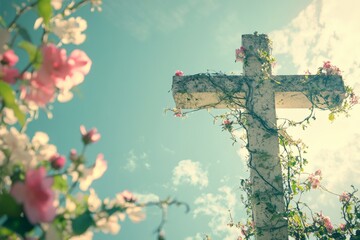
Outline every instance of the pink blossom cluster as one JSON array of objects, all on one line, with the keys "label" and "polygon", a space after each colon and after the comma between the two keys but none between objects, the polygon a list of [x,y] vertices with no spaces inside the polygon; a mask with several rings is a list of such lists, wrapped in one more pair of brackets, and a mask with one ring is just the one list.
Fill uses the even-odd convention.
[{"label": "pink blossom cluster", "polygon": [[175,73],[176,76],[184,76],[184,75],[183,71],[177,70]]},{"label": "pink blossom cluster", "polygon": [[10,84],[15,84],[16,80],[19,76],[19,71],[15,68],[14,67],[18,61],[19,59],[17,55],[15,54],[13,50],[8,50],[4,53],[0,55],[0,79]]},{"label": "pink blossom cluster", "polygon": [[232,127],[233,121],[228,120],[230,119],[224,119],[222,124],[223,126],[223,130],[231,131],[233,127],[233,125]]},{"label": "pink blossom cluster", "polygon": [[326,61],[322,64],[324,65],[320,68],[322,74],[323,73],[327,75],[341,75],[341,72],[339,68],[333,65],[332,65],[330,61]]},{"label": "pink blossom cluster", "polygon": [[25,178],[25,182],[18,181],[13,184],[10,192],[17,202],[23,204],[25,214],[31,223],[34,224],[42,222],[51,222],[55,217],[56,213],[56,209],[54,204],[55,194],[51,188],[53,183],[53,179],[46,176],[46,170],[43,166],[38,169],[27,170]]},{"label": "pink blossom cluster", "polygon": [[346,224],[341,223],[340,225],[339,223],[339,227],[343,232],[346,228]]},{"label": "pink blossom cluster", "polygon": [[360,103],[359,102],[359,98],[356,94],[355,96],[355,93],[351,93],[349,97],[350,97],[350,104],[353,105]]},{"label": "pink blossom cluster", "polygon": [[223,121],[223,125],[228,125],[232,124],[232,121],[231,121],[227,119],[226,119]]},{"label": "pink blossom cluster", "polygon": [[235,55],[236,57],[235,62],[243,62],[246,56],[245,55],[245,49],[242,45],[241,47],[235,50]]},{"label": "pink blossom cluster", "polygon": [[345,203],[350,201],[351,196],[350,195],[349,193],[345,192],[343,192],[339,197],[339,199],[340,201]]},{"label": "pink blossom cluster", "polygon": [[323,219],[324,225],[328,232],[331,232],[334,228],[329,217],[324,217]]},{"label": "pink blossom cluster", "polygon": [[43,107],[48,103],[53,101],[57,92],[64,99],[72,97],[70,90],[75,86],[83,82],[85,76],[90,70],[92,62],[84,52],[80,50],[74,50],[68,58],[65,49],[58,48],[53,44],[47,44],[42,47],[43,62],[39,70],[32,73],[29,73],[27,77],[29,81],[27,85],[22,88],[21,97],[26,100],[34,103],[38,106]]},{"label": "pink blossom cluster", "polygon": [[308,180],[311,185],[311,186],[313,189],[317,189],[320,185],[320,181],[322,178],[321,174],[321,170],[317,170],[314,174],[310,174],[307,180]]},{"label": "pink blossom cluster", "polygon": [[334,228],[331,222],[330,217],[326,216],[325,216],[321,213],[316,214],[318,215],[318,221],[319,223],[324,225],[328,232],[332,232]]}]

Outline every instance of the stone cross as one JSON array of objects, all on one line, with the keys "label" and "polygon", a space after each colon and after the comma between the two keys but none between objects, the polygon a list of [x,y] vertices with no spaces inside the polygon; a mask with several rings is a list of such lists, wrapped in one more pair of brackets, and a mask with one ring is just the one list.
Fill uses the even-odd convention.
[{"label": "stone cross", "polygon": [[261,240],[277,239],[276,240],[288,239],[288,223],[285,217],[285,211],[284,191],[279,153],[279,144],[276,121],[276,108],[310,108],[314,102],[317,107],[332,107],[342,103],[345,93],[345,89],[341,76],[335,75],[283,75],[275,76],[271,75],[271,65],[264,69],[263,61],[259,56],[259,51],[266,54],[270,54],[269,40],[265,34],[242,35],[242,45],[245,50],[246,56],[244,64],[244,74],[239,76],[214,74],[212,77],[208,74],[200,74],[188,76],[174,76],[172,89],[177,108],[186,109],[213,108],[226,108],[233,109],[237,107],[226,101],[228,94],[239,100],[248,111],[247,122],[248,146],[250,154],[250,177],[252,192],[251,202],[256,231],[256,239]]}]

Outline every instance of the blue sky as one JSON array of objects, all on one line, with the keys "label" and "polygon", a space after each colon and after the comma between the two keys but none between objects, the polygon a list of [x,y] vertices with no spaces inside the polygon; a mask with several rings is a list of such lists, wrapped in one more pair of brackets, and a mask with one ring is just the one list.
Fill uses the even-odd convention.
[{"label": "blue sky", "polygon": [[[209,233],[215,239],[235,239],[236,233],[225,225],[229,222],[228,208],[235,220],[245,219],[245,214],[239,198],[240,193],[238,189],[240,180],[248,175],[239,145],[233,145],[229,135],[221,131],[220,122],[214,124],[211,115],[205,111],[195,113],[184,119],[174,118],[171,113],[164,114],[165,108],[174,106],[171,91],[172,77],[178,68],[186,74],[194,74],[208,71],[242,72],[242,65],[235,62],[234,50],[241,45],[241,35],[256,32],[269,34],[274,42],[274,54],[278,61],[275,74],[300,74],[308,69],[313,72],[328,59],[344,70],[345,83],[356,88],[359,84],[360,36],[357,32],[360,26],[360,17],[355,11],[360,5],[356,0],[338,1],[334,0],[274,1],[233,0],[223,1],[210,0],[182,1],[108,0],[103,2],[103,11],[91,13],[88,7],[78,11],[88,22],[86,42],[81,47],[93,61],[92,69],[70,103],[64,104],[54,103],[53,119],[49,120],[41,113],[39,120],[30,125],[29,132],[42,131],[48,132],[52,143],[58,146],[59,153],[67,154],[71,148],[80,148],[79,126],[97,127],[102,136],[101,140],[90,148],[87,154],[89,160],[94,160],[98,152],[103,152],[109,168],[102,179],[95,181],[93,185],[101,198],[110,197],[126,189],[141,194],[150,194],[165,198],[170,196],[190,204],[191,212],[185,215],[183,208],[170,207],[166,232],[167,239],[196,240]],[[308,157],[310,163],[307,172],[322,168],[324,176],[324,184],[333,190],[341,193],[353,183],[359,187],[360,147],[358,139],[360,132],[356,127],[360,119],[359,109],[355,107],[351,118],[341,117],[331,125],[327,119],[327,113],[318,112],[317,119],[306,132],[295,129],[292,134],[303,138],[310,147]],[[147,220],[137,225],[125,220],[118,236],[98,234],[94,239],[155,239],[153,232],[160,220],[160,209],[150,208],[147,212]],[[320,192],[307,196],[310,206],[322,208],[324,213],[336,219],[337,213],[337,198]],[[278,115],[299,118],[305,114],[304,110],[279,110]],[[32,25],[22,18],[24,24]],[[69,51],[77,46],[68,46]]]}]

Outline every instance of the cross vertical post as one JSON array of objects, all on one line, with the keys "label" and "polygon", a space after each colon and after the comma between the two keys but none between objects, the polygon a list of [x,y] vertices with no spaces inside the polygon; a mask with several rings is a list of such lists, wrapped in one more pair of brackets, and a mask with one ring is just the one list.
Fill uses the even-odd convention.
[{"label": "cross vertical post", "polygon": [[[286,209],[284,197],[284,190],[279,153],[279,145],[276,118],[276,108],[309,108],[314,106],[322,108],[334,107],[340,105],[345,96],[345,87],[341,76],[335,75],[283,75],[275,76],[271,74],[271,65],[266,65],[266,60],[262,59],[261,55],[269,55],[270,49],[268,37],[264,34],[242,35],[242,44],[245,49],[244,72],[242,76],[219,74],[212,75],[208,74],[200,74],[184,76],[174,76],[172,88],[174,100],[177,108],[186,109],[219,108],[233,109],[237,107],[244,108],[247,116],[247,121],[245,127],[247,131],[248,141],[250,175],[252,194],[251,201],[257,240],[277,240],[288,239],[288,222],[286,218]],[[228,98],[230,94],[238,102],[234,105]]]},{"label": "cross vertical post", "polygon": [[249,77],[248,82],[249,87],[245,90],[246,94],[246,107],[250,114],[247,116],[248,148],[250,155],[249,163],[250,169],[250,179],[252,194],[251,202],[253,214],[253,219],[256,229],[256,239],[262,240],[279,239],[288,239],[287,222],[285,215],[285,206],[281,167],[278,155],[279,149],[276,121],[275,102],[275,93],[271,80],[266,80],[271,74],[271,67],[263,68],[261,60],[258,57],[258,51],[262,51],[269,54],[269,41],[266,35],[246,35],[243,39],[243,45],[248,55],[244,64],[244,74]]}]

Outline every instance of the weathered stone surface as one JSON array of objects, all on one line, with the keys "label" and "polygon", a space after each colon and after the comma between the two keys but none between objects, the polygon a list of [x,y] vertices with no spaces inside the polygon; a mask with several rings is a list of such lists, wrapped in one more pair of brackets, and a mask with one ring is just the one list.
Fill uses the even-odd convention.
[{"label": "weathered stone surface", "polygon": [[[266,80],[271,82],[275,91],[275,102],[277,108],[310,108],[312,104],[309,99],[313,98],[314,103],[323,108],[327,107],[327,104],[321,101],[321,96],[333,96],[332,104],[340,104],[345,96],[345,87],[341,76],[335,75],[326,76],[324,75],[279,75],[277,76],[272,76],[272,80]],[[226,108],[230,106],[223,100],[224,96],[223,92],[218,90],[214,87],[213,82],[220,86],[227,92],[231,92],[236,96],[243,99],[243,104],[245,104],[245,91],[246,87],[245,82],[249,80],[249,77],[232,75],[228,76],[210,76],[207,74],[199,74],[188,76],[174,76],[172,90],[177,108],[188,109],[192,109],[202,107]],[[309,88],[312,90],[312,97],[310,94]]]}]

